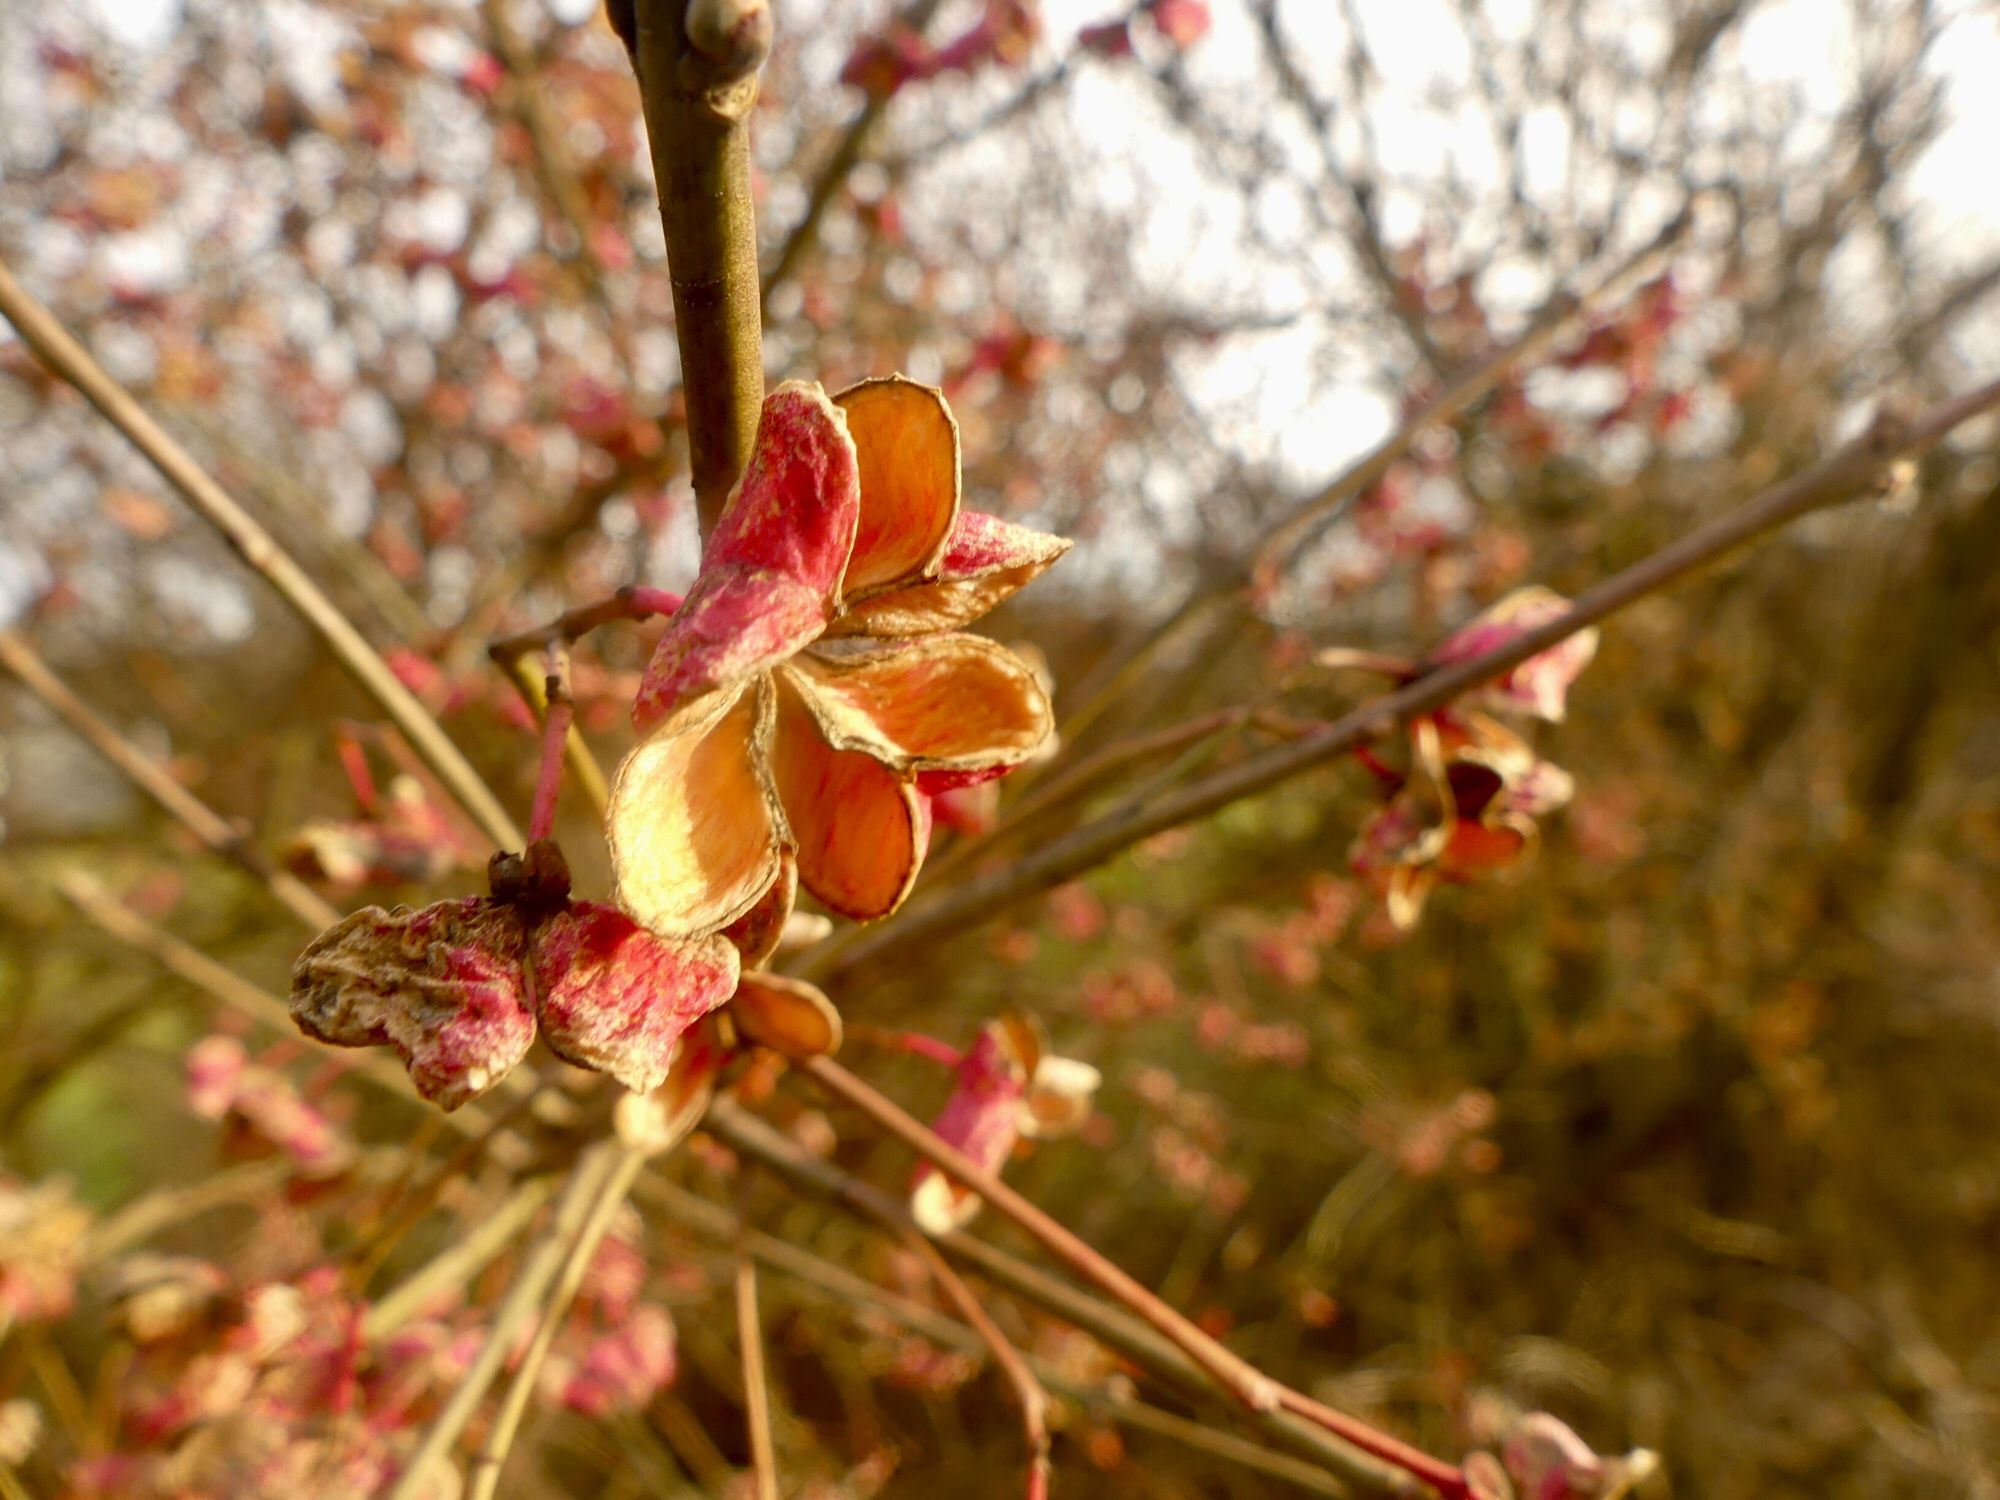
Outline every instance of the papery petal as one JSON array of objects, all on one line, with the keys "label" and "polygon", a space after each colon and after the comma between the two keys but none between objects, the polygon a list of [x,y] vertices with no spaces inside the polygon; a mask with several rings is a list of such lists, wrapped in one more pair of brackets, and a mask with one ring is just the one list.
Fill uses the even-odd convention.
[{"label": "papery petal", "polygon": [[792,654],[819,634],[840,605],[842,578],[853,546],[859,507],[858,465],[844,417],[816,384],[787,381],[766,398],[749,464],[707,544],[699,576],[655,650],[635,702],[634,720],[642,732],[696,696],[730,685]]},{"label": "papery petal", "polygon": [[843,589],[849,600],[886,585],[929,576],[945,552],[957,519],[960,494],[960,455],[958,428],[940,391],[898,375],[861,382],[832,398],[845,414],[860,467],[860,514]]},{"label": "papery petal", "polygon": [[1075,1059],[1047,1054],[1035,1068],[1021,1105],[1020,1129],[1024,1135],[1034,1140],[1071,1135],[1088,1122],[1102,1077],[1097,1068]]},{"label": "papery petal", "polygon": [[1438,878],[1436,870],[1429,865],[1405,865],[1391,870],[1386,878],[1385,905],[1393,927],[1406,932],[1416,925]]},{"label": "papery petal", "polygon": [[784,851],[777,874],[768,890],[749,911],[723,929],[721,935],[736,949],[744,969],[754,968],[762,964],[780,945],[792,917],[798,884],[797,860],[790,851]]},{"label": "papery petal", "polygon": [[[975,1163],[989,1171],[998,1171],[1006,1162],[1020,1136],[1018,1102],[1014,1100],[958,1095],[934,1128]],[[976,1215],[983,1201],[975,1192],[962,1186],[928,1162],[919,1171],[911,1192],[911,1212],[919,1227],[931,1235],[941,1234],[965,1227]]]},{"label": "papery petal", "polygon": [[703,574],[675,614],[673,625],[656,647],[634,700],[633,723],[644,734],[669,715],[706,694],[735,684],[793,655],[822,634],[828,616],[823,596],[795,579],[765,569],[726,569]]},{"label": "papery petal", "polygon": [[419,1092],[449,1111],[490,1088],[523,1058],[535,1037],[535,1021],[524,1000],[522,927],[514,912],[476,896],[414,910],[367,907],[353,913],[311,942],[293,966],[291,1002],[293,1020],[309,1037],[338,1046],[392,1045],[401,1055]]},{"label": "papery petal", "polygon": [[[1020,1138],[1029,1073],[1040,1064],[1040,1028],[1026,1015],[1012,1013],[987,1025],[959,1065],[955,1090],[932,1126],[937,1135],[990,1173],[1000,1170]],[[977,1214],[981,1199],[927,1162],[918,1171],[912,1186],[911,1209],[916,1222],[928,1233],[939,1234],[963,1227]]]},{"label": "papery petal", "polygon": [[1531,849],[1535,840],[1534,824],[1526,821],[1510,819],[1490,824],[1461,819],[1452,824],[1449,836],[1436,861],[1438,877],[1453,884],[1468,884],[1481,876],[1512,867]]},{"label": "papery petal", "polygon": [[657,937],[612,907],[580,901],[542,923],[534,933],[538,1011],[542,1037],[557,1056],[576,1066],[608,1074],[629,1090],[646,1093],[666,1080],[680,1036],[700,1018],[723,1004],[734,990],[737,974],[736,950],[721,938],[673,941]]},{"label": "papery petal", "polygon": [[[1565,717],[1567,690],[1593,658],[1599,642],[1599,630],[1590,627],[1572,634],[1548,649],[1516,665],[1500,678],[1478,690],[1474,696],[1491,707],[1534,715],[1555,722]],[[1433,664],[1445,664],[1481,656],[1569,612],[1571,601],[1545,587],[1531,586],[1510,593],[1448,637],[1431,656]]]},{"label": "papery petal", "polygon": [[905,774],[933,771],[985,771],[1022,764],[1040,749],[1054,729],[1048,697],[1025,661],[996,643],[971,635],[947,634],[895,645],[865,648],[851,653],[802,655],[785,669],[828,742],[837,748],[864,751]]},{"label": "papery petal", "polygon": [[619,905],[650,930],[668,937],[703,936],[740,918],[762,899],[777,879],[784,853],[784,824],[765,770],[775,709],[770,681],[761,678],[742,693],[691,704],[634,749],[619,769],[608,814],[608,832]]},{"label": "papery petal", "polygon": [[980,512],[962,512],[959,516],[936,576],[853,601],[828,630],[830,636],[867,635],[882,638],[918,636],[956,629],[982,616],[1045,571],[1073,545],[1068,539],[1033,530]]},{"label": "papery petal", "polygon": [[753,451],[745,472],[706,544],[701,572],[724,567],[766,570],[798,582],[836,604],[855,541],[860,504],[859,468],[846,417],[817,383],[788,380],[765,397]]},{"label": "papery petal", "polygon": [[795,1059],[828,1055],[838,1050],[843,1036],[840,1014],[821,990],[806,981],[761,972],[744,974],[728,1012],[740,1033],[749,1041]]},{"label": "papery petal", "polygon": [[837,749],[826,742],[812,713],[800,698],[794,673],[780,677],[778,721],[771,762],[773,777],[795,844],[800,881],[825,907],[856,920],[873,920],[898,907],[914,885],[929,840],[929,800],[888,766],[862,751]]}]

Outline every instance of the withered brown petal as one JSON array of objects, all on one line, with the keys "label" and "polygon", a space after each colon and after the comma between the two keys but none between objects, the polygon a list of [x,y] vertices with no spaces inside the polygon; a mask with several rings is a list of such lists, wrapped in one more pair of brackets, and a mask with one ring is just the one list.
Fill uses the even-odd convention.
[{"label": "withered brown petal", "polygon": [[315,938],[294,963],[290,1006],[295,1023],[310,1037],[338,1046],[393,1045],[420,1093],[450,1111],[493,1086],[525,1056],[535,1036],[535,1020],[524,999],[522,928],[513,912],[477,896],[413,910],[370,907],[356,911]]},{"label": "withered brown petal", "polygon": [[655,936],[612,907],[579,901],[539,925],[534,935],[538,1014],[543,1038],[558,1057],[579,1067],[607,1073],[632,1092],[649,1092],[665,1081],[678,1042],[692,1024],[727,1001],[735,986],[738,965],[734,948],[720,937],[674,941]]}]

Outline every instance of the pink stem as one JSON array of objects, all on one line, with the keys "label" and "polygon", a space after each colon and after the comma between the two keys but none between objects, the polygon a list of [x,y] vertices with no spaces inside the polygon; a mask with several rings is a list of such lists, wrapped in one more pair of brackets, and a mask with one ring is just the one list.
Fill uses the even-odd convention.
[{"label": "pink stem", "polygon": [[379,805],[379,795],[368,764],[365,749],[353,736],[345,731],[340,731],[337,743],[337,752],[354,793],[358,807],[363,815],[371,818],[376,816]]},{"label": "pink stem", "polygon": [[549,838],[553,831],[557,801],[563,774],[567,736],[574,716],[574,703],[567,686],[566,652],[552,647],[547,682],[547,707],[538,777],[531,814],[529,840],[534,843]]}]

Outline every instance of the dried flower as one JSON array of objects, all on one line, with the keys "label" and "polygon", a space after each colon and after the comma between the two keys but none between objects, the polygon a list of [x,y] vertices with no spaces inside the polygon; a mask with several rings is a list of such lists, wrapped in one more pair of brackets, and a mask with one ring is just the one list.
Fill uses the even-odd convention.
[{"label": "dried flower", "polygon": [[1391,920],[1401,930],[1413,927],[1436,884],[1467,884],[1514,865],[1532,851],[1538,839],[1537,818],[1566,804],[1573,792],[1573,780],[1561,768],[1537,758],[1525,742],[1497,722],[1480,714],[1428,716],[1412,727],[1413,767],[1391,799],[1362,826],[1351,857],[1353,868],[1385,898]]},{"label": "dried flower", "polygon": [[[985,1025],[973,1047],[958,1060],[956,1088],[933,1127],[938,1135],[988,1171],[998,1172],[1021,1138],[1046,1139],[1075,1133],[1088,1119],[1101,1076],[1093,1066],[1073,1059],[1048,1054],[1040,1025],[1021,1013],[1013,1013]],[[978,1197],[927,1162],[917,1173],[912,1190],[911,1211],[921,1227],[936,1235],[967,1224],[981,1205]]]},{"label": "dried flower", "polygon": [[1657,1454],[1639,1448],[1619,1458],[1597,1455],[1571,1428],[1546,1412],[1530,1412],[1515,1421],[1502,1442],[1501,1461],[1520,1500],[1618,1500],[1658,1468]]},{"label": "dried flower", "polygon": [[558,895],[532,883],[516,891],[520,867],[553,855],[553,846],[537,845],[526,860],[496,859],[495,896],[460,898],[416,910],[363,907],[314,939],[293,966],[293,1019],[310,1037],[339,1046],[390,1045],[401,1055],[420,1093],[450,1110],[490,1088],[522,1059],[539,1031],[554,1053],[577,1066],[608,1073],[629,1089],[648,1092],[665,1081],[682,1034],[697,1020],[728,1000],[738,980],[738,953],[721,937],[677,942],[661,939],[609,906],[567,900],[567,871],[560,871]]},{"label": "dried flower", "polygon": [[[1593,658],[1599,644],[1599,631],[1592,627],[1578,631],[1509,670],[1505,675],[1468,696],[1468,700],[1497,711],[1523,713],[1559,723],[1565,716],[1567,690]],[[1450,635],[1431,656],[1434,666],[1480,657],[1569,612],[1571,601],[1546,588],[1533,586],[1515,590]]]},{"label": "dried flower", "polygon": [[791,381],[768,396],[750,465],[708,543],[700,574],[649,663],[633,712],[646,737],[620,767],[609,818],[619,904],[655,933],[696,938],[736,923],[783,886],[795,861],[797,881],[832,911],[863,920],[889,913],[907,896],[926,850],[931,794],[993,776],[1030,758],[1051,732],[1049,701],[1029,666],[1004,647],[957,631],[1051,565],[1069,543],[980,514],[961,513],[957,427],[940,393],[899,377],[864,382],[830,401],[819,386]]},{"label": "dried flower", "polygon": [[62,1318],[71,1308],[91,1220],[90,1211],[75,1200],[67,1180],[51,1179],[25,1186],[0,1177],[0,1335],[15,1323]]}]

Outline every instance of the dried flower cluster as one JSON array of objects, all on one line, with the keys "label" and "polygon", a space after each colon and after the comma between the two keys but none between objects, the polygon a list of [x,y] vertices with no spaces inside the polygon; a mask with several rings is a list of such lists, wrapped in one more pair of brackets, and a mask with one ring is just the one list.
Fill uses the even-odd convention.
[{"label": "dried flower cluster", "polygon": [[[1383,896],[1390,919],[1399,930],[1414,927],[1437,884],[1467,884],[1515,865],[1536,847],[1540,819],[1569,803],[1573,780],[1562,768],[1539,758],[1521,737],[1478,708],[1560,722],[1566,714],[1567,689],[1596,653],[1597,631],[1589,628],[1530,658],[1446,710],[1422,716],[1410,726],[1410,771],[1391,782],[1391,795],[1358,832],[1352,855],[1353,868]],[[1438,667],[1481,656],[1568,611],[1568,601],[1544,588],[1526,588],[1509,595],[1443,641],[1430,661]],[[1344,653],[1333,652],[1324,659],[1340,664]]]}]

